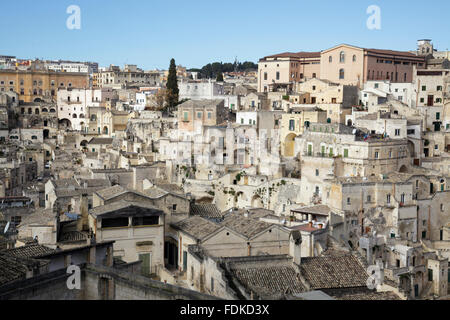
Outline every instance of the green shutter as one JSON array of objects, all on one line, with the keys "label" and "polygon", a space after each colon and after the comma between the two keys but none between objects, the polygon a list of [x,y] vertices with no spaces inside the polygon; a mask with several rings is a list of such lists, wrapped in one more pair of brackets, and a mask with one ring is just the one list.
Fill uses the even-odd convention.
[{"label": "green shutter", "polygon": [[344,158],[347,158],[348,156],[348,149],[344,149]]}]

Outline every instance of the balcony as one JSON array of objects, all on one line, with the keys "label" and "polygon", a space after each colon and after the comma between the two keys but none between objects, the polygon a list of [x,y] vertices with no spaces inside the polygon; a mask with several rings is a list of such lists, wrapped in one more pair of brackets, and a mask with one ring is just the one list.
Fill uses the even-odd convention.
[{"label": "balcony", "polygon": [[319,153],[307,152],[305,152],[303,155],[303,156],[308,157],[326,158],[332,158],[337,157],[334,154],[326,153],[317,152]]}]

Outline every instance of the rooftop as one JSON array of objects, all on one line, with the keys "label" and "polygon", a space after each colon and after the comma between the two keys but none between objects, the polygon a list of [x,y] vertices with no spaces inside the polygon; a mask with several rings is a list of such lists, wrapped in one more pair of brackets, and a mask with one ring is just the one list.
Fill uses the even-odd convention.
[{"label": "rooftop", "polygon": [[221,227],[220,225],[204,218],[199,216],[192,216],[188,218],[172,225],[176,229],[180,230],[199,240],[201,240],[220,229]]}]

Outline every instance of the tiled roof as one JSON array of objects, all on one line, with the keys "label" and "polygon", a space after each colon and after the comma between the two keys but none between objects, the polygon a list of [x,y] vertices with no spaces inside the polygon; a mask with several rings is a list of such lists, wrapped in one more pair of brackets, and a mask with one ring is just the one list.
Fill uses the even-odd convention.
[{"label": "tiled roof", "polygon": [[264,60],[268,58],[298,58],[319,58],[321,57],[321,53],[319,52],[299,52],[295,53],[289,52],[284,52],[286,53],[274,54],[276,55],[267,56],[260,60]]},{"label": "tiled roof", "polygon": [[333,297],[338,300],[401,300],[401,298],[393,292],[378,292],[372,291],[366,288],[365,289],[358,292],[345,292],[341,294],[332,294]]},{"label": "tiled roof", "polygon": [[2,252],[4,254],[16,257],[23,258],[37,258],[55,252],[55,250],[45,246],[36,243],[32,244],[29,244],[24,246],[6,250]]},{"label": "tiled roof", "polygon": [[167,192],[175,194],[184,196],[185,194],[184,189],[174,184],[157,184],[157,187]]},{"label": "tiled roof", "polygon": [[328,215],[330,211],[330,209],[328,206],[324,205],[314,205],[316,206],[304,207],[299,207],[291,210],[297,212],[313,214]]},{"label": "tiled roof", "polygon": [[190,208],[191,214],[191,215],[196,216],[200,216],[206,218],[211,218],[216,219],[223,218],[223,216],[215,204],[192,204]]},{"label": "tiled roof", "polygon": [[146,189],[143,193],[151,198],[155,199],[158,198],[162,197],[168,194],[168,192],[159,188],[155,187],[153,187],[149,189]]},{"label": "tiled roof", "polygon": [[49,263],[49,262],[45,260],[41,260],[22,258],[17,257],[0,253],[0,286],[7,284],[14,281],[26,278],[27,269],[28,270],[40,267],[45,265]]},{"label": "tiled roof", "polygon": [[127,189],[119,185],[115,185],[115,186],[110,187],[96,191],[97,196],[98,195],[105,200],[107,200],[119,195],[127,191]]},{"label": "tiled roof", "polygon": [[219,225],[225,226],[234,231],[242,235],[247,238],[251,238],[270,227],[272,225],[265,222],[250,218],[246,218],[241,215],[235,214],[229,214]]},{"label": "tiled roof", "polygon": [[121,213],[114,214],[118,216],[121,215],[131,216],[129,215],[136,215],[144,213],[162,214],[163,212],[159,209],[153,206],[143,202],[135,202],[120,200],[121,201],[116,201],[112,203],[96,207],[90,210],[88,213],[96,217],[108,214],[113,214],[116,212],[121,211]]},{"label": "tiled roof", "polygon": [[311,286],[311,289],[343,288],[358,287],[365,287],[368,276],[365,269],[354,255],[350,254],[346,254],[338,256],[333,255],[331,256],[315,257],[311,258],[307,257],[301,259],[301,265],[302,275]]},{"label": "tiled roof", "polygon": [[171,225],[176,229],[178,229],[182,231],[199,240],[201,240],[206,237],[215,232],[222,227],[218,224],[199,216],[193,216],[186,219]]},{"label": "tiled roof", "polygon": [[88,236],[89,235],[85,232],[75,231],[67,231],[62,234],[59,240],[59,242],[72,242],[83,241],[87,240]]},{"label": "tiled roof", "polygon": [[383,49],[364,49],[368,52],[374,53],[378,54],[389,55],[403,56],[413,58],[424,60],[424,58],[416,55],[416,54],[410,52],[404,51],[385,50]]},{"label": "tiled roof", "polygon": [[276,295],[283,294],[292,294],[304,292],[306,289],[302,283],[298,280],[296,271],[291,264],[286,263],[285,265],[261,267],[255,268],[230,269],[231,274],[244,286],[249,290],[255,293],[262,298],[269,298]]},{"label": "tiled roof", "polygon": [[64,188],[75,187],[79,187],[79,186],[78,182],[74,179],[54,179],[56,180],[52,180],[52,181],[56,188]]},{"label": "tiled roof", "polygon": [[308,291],[299,277],[299,270],[298,266],[294,265],[290,256],[286,255],[280,255],[278,256],[255,256],[241,257],[221,258],[221,267],[225,270],[227,277],[238,282],[244,287],[248,294],[252,293],[263,299],[280,299],[285,295],[289,295]]}]

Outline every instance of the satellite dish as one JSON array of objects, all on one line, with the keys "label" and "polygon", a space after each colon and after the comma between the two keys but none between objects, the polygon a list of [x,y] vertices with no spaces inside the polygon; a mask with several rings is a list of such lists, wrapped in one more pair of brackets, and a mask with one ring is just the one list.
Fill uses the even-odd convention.
[{"label": "satellite dish", "polygon": [[4,233],[5,235],[8,230],[10,226],[10,222],[8,222],[5,227],[4,229]]}]

